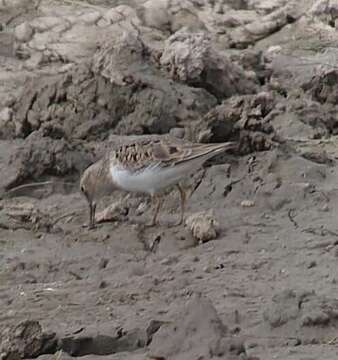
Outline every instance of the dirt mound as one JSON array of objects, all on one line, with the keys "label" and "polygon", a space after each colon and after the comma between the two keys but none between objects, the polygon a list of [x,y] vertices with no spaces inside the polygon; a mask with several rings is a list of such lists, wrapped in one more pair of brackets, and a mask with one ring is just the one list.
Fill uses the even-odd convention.
[{"label": "dirt mound", "polygon": [[7,184],[4,189],[8,190],[19,185],[28,180],[37,181],[44,177],[51,176],[67,176],[71,177],[80,173],[93,161],[93,156],[83,144],[70,144],[64,140],[56,140],[43,136],[42,132],[35,132],[28,136],[25,140],[12,155],[9,160],[8,167],[16,168],[16,173],[12,177],[7,179]]},{"label": "dirt mound", "polygon": [[17,129],[16,136],[26,137],[32,132],[41,129],[44,135],[56,139],[64,138],[69,139],[104,140],[112,133],[127,135],[133,134],[166,133],[173,127],[184,124],[204,113],[216,104],[216,99],[205,91],[201,89],[192,89],[187,86],[173,83],[163,78],[153,77],[137,83],[125,86],[113,85],[107,80],[100,76],[94,76],[88,67],[82,66],[66,75],[58,76],[54,79],[46,78],[35,80],[27,85],[15,106]]},{"label": "dirt mound", "polygon": [[255,93],[257,90],[257,83],[245,76],[243,69],[235,65],[227,58],[216,50],[212,45],[211,37],[206,33],[189,33],[185,28],[170,37],[166,40],[164,50],[160,59],[161,66],[165,67],[173,79],[185,82],[191,86],[203,88],[220,100],[238,94],[244,94]]},{"label": "dirt mound", "polygon": [[149,353],[152,358],[185,360],[202,358],[205,359],[211,359],[216,357],[225,358],[230,360],[241,359],[248,359],[245,353],[243,342],[238,338],[231,336],[227,327],[222,322],[217,314],[216,310],[209,300],[198,295],[186,305],[178,315],[172,324],[164,325],[159,330],[154,336],[151,344]]}]

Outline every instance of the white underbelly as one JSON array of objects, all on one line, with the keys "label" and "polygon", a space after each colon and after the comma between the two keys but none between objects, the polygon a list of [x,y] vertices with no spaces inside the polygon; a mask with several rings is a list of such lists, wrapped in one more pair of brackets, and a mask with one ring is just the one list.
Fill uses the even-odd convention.
[{"label": "white underbelly", "polygon": [[112,166],[110,170],[113,181],[117,186],[126,191],[135,192],[140,192],[152,194],[173,185],[177,184],[181,179],[190,174],[185,167],[172,167],[162,168],[159,166],[151,166],[135,173],[128,170]]}]

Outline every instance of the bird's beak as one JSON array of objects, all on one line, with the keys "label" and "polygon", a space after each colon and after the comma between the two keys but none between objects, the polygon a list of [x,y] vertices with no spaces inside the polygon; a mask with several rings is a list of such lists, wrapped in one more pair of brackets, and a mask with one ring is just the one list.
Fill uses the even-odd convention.
[{"label": "bird's beak", "polygon": [[94,202],[88,202],[89,204],[89,229],[91,229],[95,228],[95,219],[96,203]]}]

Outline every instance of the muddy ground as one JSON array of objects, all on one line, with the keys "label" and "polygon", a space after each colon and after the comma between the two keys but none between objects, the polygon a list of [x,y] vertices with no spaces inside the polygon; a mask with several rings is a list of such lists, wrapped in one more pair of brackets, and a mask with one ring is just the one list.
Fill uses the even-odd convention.
[{"label": "muddy ground", "polygon": [[[338,324],[338,146],[337,24],[338,6],[336,1],[232,0],[142,1],[41,1],[8,0],[0,2],[0,289],[0,359],[64,359],[81,356],[85,359],[234,359],[329,360],[338,358],[337,328]],[[176,191],[169,191],[157,228],[144,227],[151,217],[150,201],[145,196],[116,193],[102,201],[99,211],[113,204],[96,230],[89,231],[82,226],[87,220],[88,210],[85,201],[78,191],[79,175],[88,165],[100,157],[117,137],[125,135],[167,134],[201,142],[238,141],[238,149],[211,161],[185,184],[191,191],[187,209],[187,219],[202,211],[202,221],[212,216],[212,235],[203,242],[191,230],[189,220],[184,226],[174,227],[180,209]]]}]

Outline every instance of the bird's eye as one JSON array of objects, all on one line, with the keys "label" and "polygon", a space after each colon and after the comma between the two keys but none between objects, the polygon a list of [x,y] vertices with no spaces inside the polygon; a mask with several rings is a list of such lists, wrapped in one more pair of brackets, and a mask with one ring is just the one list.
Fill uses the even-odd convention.
[{"label": "bird's eye", "polygon": [[85,193],[85,189],[84,186],[81,186],[80,191],[81,189],[81,192]]}]

